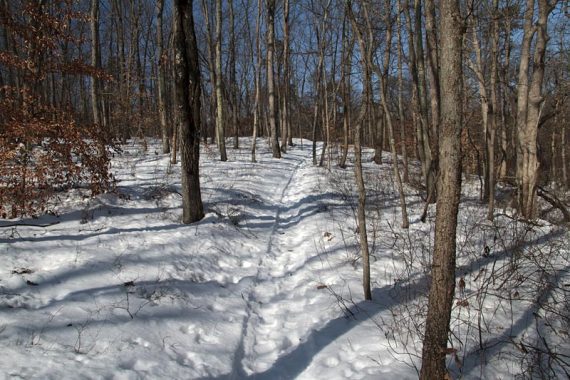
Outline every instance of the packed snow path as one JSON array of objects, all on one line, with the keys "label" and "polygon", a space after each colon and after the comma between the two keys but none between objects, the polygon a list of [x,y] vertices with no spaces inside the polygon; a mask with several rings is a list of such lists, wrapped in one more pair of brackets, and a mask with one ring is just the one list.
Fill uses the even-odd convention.
[{"label": "packed snow path", "polygon": [[297,153],[293,152],[285,158],[291,161],[292,168],[288,176],[280,177],[273,196],[269,201],[275,208],[274,220],[267,234],[267,247],[260,257],[257,273],[247,296],[247,315],[244,321],[242,341],[239,346],[235,360],[235,375],[241,377],[245,374],[257,373],[267,371],[280,355],[298,344],[301,337],[297,334],[300,327],[311,322],[306,320],[311,302],[307,295],[316,285],[312,272],[311,264],[308,260],[309,252],[313,252],[316,246],[315,237],[315,226],[306,226],[303,222],[304,214],[318,212],[321,205],[306,201],[311,195],[315,179],[310,172],[308,151]]}]

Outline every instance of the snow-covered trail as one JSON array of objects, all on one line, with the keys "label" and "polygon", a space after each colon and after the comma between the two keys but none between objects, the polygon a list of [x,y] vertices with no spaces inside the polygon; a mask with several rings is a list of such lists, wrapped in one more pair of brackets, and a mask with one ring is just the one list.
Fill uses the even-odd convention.
[{"label": "snow-covered trail", "polygon": [[243,376],[268,370],[279,356],[298,343],[300,339],[298,335],[299,328],[308,323],[305,312],[312,302],[308,295],[317,285],[313,276],[309,275],[310,267],[306,266],[308,256],[316,257],[312,253],[316,247],[314,240],[314,226],[305,226],[303,214],[318,211],[319,206],[314,203],[307,205],[306,198],[310,196],[315,179],[310,172],[310,150],[289,156],[297,162],[292,169],[289,176],[281,179],[282,183],[280,191],[276,189],[275,211],[274,220],[267,234],[267,247],[260,257],[256,276],[247,296],[247,315],[243,327],[243,335],[235,360],[236,375]]},{"label": "snow-covered trail", "polygon": [[340,235],[354,235],[350,215],[338,211],[347,207],[337,193],[329,188],[325,171],[312,165],[310,145],[297,142],[282,159],[272,159],[268,149],[261,149],[257,163],[249,162],[249,149],[229,150],[230,162],[219,162],[211,151],[205,151],[201,164],[203,194],[207,213],[203,221],[187,226],[180,224],[179,167],[169,168],[167,156],[141,152],[135,144],[115,160],[113,167],[119,180],[117,194],[107,194],[92,200],[82,198],[80,193],[68,193],[57,206],[58,215],[24,222],[43,224],[59,222],[47,228],[22,227],[1,230],[0,247],[6,265],[0,268],[0,354],[9,360],[0,360],[0,375],[47,379],[88,378],[130,379],[149,378],[198,379],[353,379],[372,378],[383,372],[406,374],[407,368],[378,367],[378,357],[388,357],[369,336],[374,323],[362,313],[358,319],[345,318],[332,290],[353,300],[362,308],[359,289],[350,287],[360,283],[360,270],[352,265],[349,255],[353,241]]}]

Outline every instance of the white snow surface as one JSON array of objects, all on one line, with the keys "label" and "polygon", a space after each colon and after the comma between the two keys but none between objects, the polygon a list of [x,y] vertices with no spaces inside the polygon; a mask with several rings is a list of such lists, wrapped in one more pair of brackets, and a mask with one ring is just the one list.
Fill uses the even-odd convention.
[{"label": "white snow surface", "polygon": [[[400,212],[389,165],[366,164],[368,174],[385,181],[386,187],[372,188],[371,213],[381,216],[368,228],[373,251],[372,273],[374,301],[363,301],[354,204],[353,169],[313,167],[310,142],[298,140],[281,159],[273,159],[263,139],[259,140],[257,163],[250,162],[250,139],[243,139],[241,149],[228,149],[229,161],[217,161],[215,146],[203,149],[201,159],[202,192],[206,215],[202,221],[189,225],[181,224],[180,165],[170,165],[168,156],[161,154],[158,141],[150,144],[147,152],[133,142],[112,160],[112,169],[118,181],[117,191],[88,199],[81,188],[57,195],[51,208],[57,215],[0,222],[0,252],[3,264],[0,269],[0,378],[58,379],[416,379],[421,357],[421,338],[414,334],[401,338],[406,326],[398,322],[407,304],[424,312],[427,278],[420,268],[429,263],[435,208],[430,208],[428,224],[418,221],[424,205],[415,189],[408,188],[411,222],[409,231],[400,229]],[[483,224],[486,206],[473,202],[462,206],[459,246],[480,252],[492,233]],[[481,354],[475,354],[458,367],[450,356],[450,366],[467,378],[489,377],[506,379],[522,370],[515,360],[493,360],[493,350],[484,369],[480,368]],[[477,318],[474,309],[455,307],[452,331],[464,340],[459,349],[462,357],[476,346],[459,322],[464,314]],[[480,268],[497,263],[458,258],[458,275],[466,274],[467,288],[481,280]],[[550,225],[538,230],[539,237],[557,233],[566,242],[567,236]],[[524,315],[529,303],[515,302],[515,316]],[[489,311],[497,325],[505,324],[503,314]],[[405,261],[412,258],[418,263],[412,272]],[[513,341],[526,330],[508,332]]]}]

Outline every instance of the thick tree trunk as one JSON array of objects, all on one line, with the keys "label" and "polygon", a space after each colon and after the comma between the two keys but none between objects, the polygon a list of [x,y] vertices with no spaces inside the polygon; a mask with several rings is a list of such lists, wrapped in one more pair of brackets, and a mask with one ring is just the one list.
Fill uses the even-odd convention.
[{"label": "thick tree trunk", "polygon": [[176,108],[178,115],[178,128],[180,135],[180,148],[182,171],[183,223],[188,224],[202,219],[204,215],[201,197],[199,176],[200,112],[201,105],[200,101],[201,87],[200,83],[199,56],[197,42],[194,27],[192,0],[174,0],[175,63]]},{"label": "thick tree trunk", "polygon": [[[518,206],[522,216],[528,219],[534,219],[537,214],[537,206],[536,202],[538,174],[539,165],[537,140],[538,130],[544,99],[542,92],[542,87],[544,76],[544,61],[548,37],[547,32],[547,25],[548,17],[553,8],[546,0],[538,0],[538,19],[536,23],[533,22],[534,6],[534,0],[528,0],[523,31],[523,39],[519,70],[519,80],[517,88],[517,174],[518,192]],[[537,37],[534,49],[533,68],[530,85],[528,81],[528,75],[532,37],[536,31]]]},{"label": "thick tree trunk", "polygon": [[439,140],[440,152],[435,237],[432,270],[432,276],[422,354],[421,380],[443,379],[446,373],[445,360],[451,311],[455,285],[456,242],[457,218],[461,187],[461,130],[462,126],[463,88],[462,55],[463,21],[458,0],[441,0],[440,6],[441,22],[441,43],[442,47],[441,66],[441,76],[442,114]]},{"label": "thick tree trunk", "polygon": [[275,43],[275,0],[267,0],[268,30],[267,53],[267,81],[269,109],[269,115],[270,137],[273,156],[275,158],[281,158],[277,129],[277,108],[275,98],[274,61]]}]

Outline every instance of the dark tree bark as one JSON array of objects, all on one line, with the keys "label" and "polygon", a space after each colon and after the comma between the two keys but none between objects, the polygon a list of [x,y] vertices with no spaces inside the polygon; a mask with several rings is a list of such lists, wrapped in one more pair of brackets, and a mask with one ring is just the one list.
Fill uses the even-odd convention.
[{"label": "dark tree bark", "polygon": [[282,94],[282,126],[282,140],[281,149],[283,153],[287,152],[288,139],[292,136],[290,134],[289,111],[290,74],[289,29],[289,15],[290,9],[289,0],[285,0],[284,3],[283,30],[284,47],[283,56],[283,82],[284,84]]},{"label": "dark tree bark", "polygon": [[273,158],[281,158],[281,152],[278,139],[277,130],[277,107],[275,97],[274,62],[275,42],[275,9],[276,7],[275,0],[267,0],[268,29],[267,54],[267,85],[269,96],[269,114],[270,136]]},{"label": "dark tree bark", "polygon": [[187,224],[195,222],[203,218],[204,214],[201,197],[199,176],[200,112],[201,105],[200,100],[201,87],[200,82],[199,59],[198,49],[194,26],[192,0],[175,0],[174,5],[175,62],[175,84],[176,88],[175,95],[180,143],[180,150],[182,171],[183,223]]},{"label": "dark tree bark", "polygon": [[216,118],[216,137],[218,146],[220,153],[220,157],[221,161],[227,161],[227,156],[225,142],[225,131],[224,108],[223,94],[222,61],[222,4],[221,0],[217,0],[216,5],[216,34],[215,57],[215,67],[216,73],[215,77],[216,83],[215,87],[216,95],[216,107],[217,111]]},{"label": "dark tree bark", "polygon": [[163,16],[164,0],[157,0],[157,51],[158,63],[157,67],[158,75],[158,103],[159,119],[162,137],[162,152],[166,154],[170,152],[170,140],[167,120],[166,105],[165,99],[166,95],[165,70],[164,66],[166,55],[165,57],[163,46]]},{"label": "dark tree bark", "polygon": [[[100,58],[99,35],[99,0],[91,0],[91,18],[90,22],[92,42],[91,43],[91,65],[96,68],[100,68]],[[101,121],[99,91],[99,82],[96,76],[91,76],[91,100],[93,121],[95,125],[101,125]]]},{"label": "dark tree bark", "polygon": [[239,125],[238,121],[239,105],[237,93],[236,70],[236,46],[235,23],[235,17],[233,4],[234,0],[229,0],[230,14],[230,48],[229,46],[230,54],[230,82],[231,112],[232,110],[231,117],[234,134],[233,149],[239,149]]},{"label": "dark tree bark", "polygon": [[253,127],[252,146],[251,156],[252,162],[256,162],[256,151],[257,137],[259,129],[261,115],[260,106],[260,91],[261,69],[262,64],[261,49],[261,39],[260,34],[262,9],[262,1],[258,0],[258,11],[256,23],[256,48],[255,48],[257,57],[255,67],[254,65],[255,85],[254,117]]},{"label": "dark tree bark", "polygon": [[446,373],[445,360],[451,310],[455,286],[456,238],[457,218],[461,187],[461,129],[463,120],[462,113],[463,100],[462,41],[464,29],[458,0],[442,0],[440,6],[441,19],[440,23],[442,52],[441,61],[441,121],[439,141],[440,151],[437,199],[435,237],[432,270],[432,276],[422,356],[421,380],[443,379]]}]

